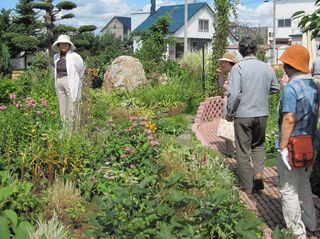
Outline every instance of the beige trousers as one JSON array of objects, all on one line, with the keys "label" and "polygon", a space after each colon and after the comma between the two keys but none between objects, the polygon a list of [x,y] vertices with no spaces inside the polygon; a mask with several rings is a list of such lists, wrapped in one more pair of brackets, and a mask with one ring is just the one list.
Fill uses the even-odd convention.
[{"label": "beige trousers", "polygon": [[311,165],[306,172],[304,168],[293,168],[289,171],[284,164],[281,158],[281,153],[278,156],[278,187],[281,194],[282,209],[285,221],[288,228],[292,229],[295,238],[300,239],[307,239],[306,228],[311,231],[315,231],[317,226],[317,220],[315,211],[314,202],[312,195],[311,188],[309,180],[312,169]]},{"label": "beige trousers", "polygon": [[73,102],[71,95],[70,88],[69,90],[68,80],[67,76],[63,76],[65,77],[57,78],[56,83],[56,91],[58,99],[59,105],[60,114],[63,125],[64,131],[66,130],[68,131],[72,129],[74,124],[76,107],[76,102]]}]

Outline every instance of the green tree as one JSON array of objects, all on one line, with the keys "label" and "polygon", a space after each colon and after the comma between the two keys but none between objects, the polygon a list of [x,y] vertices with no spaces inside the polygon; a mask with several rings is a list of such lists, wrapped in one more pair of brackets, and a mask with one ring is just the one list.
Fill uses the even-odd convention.
[{"label": "green tree", "polygon": [[320,29],[320,14],[319,16],[320,10],[320,0],[316,0],[315,3],[315,7],[317,7],[317,8],[314,12],[310,14],[306,14],[306,12],[304,11],[298,11],[293,14],[292,19],[296,19],[301,18],[299,22],[298,26],[302,28],[303,33],[308,32],[308,31],[312,32],[312,38],[316,38],[318,36]]},{"label": "green tree", "polygon": [[137,58],[141,61],[145,68],[145,71],[148,73],[157,69],[161,64],[165,60],[163,55],[166,50],[169,43],[173,42],[173,39],[169,30],[169,26],[170,16],[162,16],[157,19],[155,23],[148,28],[145,32],[136,33],[136,35],[140,35],[142,42],[142,46],[136,53]]},{"label": "green tree", "polygon": [[74,2],[68,1],[63,1],[53,5],[54,0],[39,0],[33,4],[33,8],[43,10],[45,11],[44,20],[45,26],[47,30],[46,44],[49,50],[51,56],[54,54],[51,46],[58,35],[64,33],[68,34],[69,33],[74,33],[81,32],[85,30],[88,31],[92,31],[96,29],[94,25],[83,26],[78,29],[74,27],[61,24],[57,24],[58,20],[70,19],[76,16],[71,13],[64,14],[60,17],[57,17],[65,11],[69,11],[76,8],[78,6]]},{"label": "green tree", "polygon": [[10,14],[11,10],[7,10],[3,9],[0,12],[0,72],[3,73],[8,73],[10,69],[10,55],[8,47],[4,40],[4,34],[11,25],[11,19]]},{"label": "green tree", "polygon": [[213,0],[213,4],[214,8],[213,10],[214,14],[214,32],[212,46],[212,52],[211,71],[211,75],[209,75],[209,81],[207,85],[208,90],[211,91],[216,83],[217,86],[218,78],[217,69],[219,65],[218,59],[223,55],[227,46],[227,38],[230,32],[231,22],[230,18],[233,16],[236,18],[236,6],[239,1],[237,0]]},{"label": "green tree", "polygon": [[41,31],[42,23],[38,20],[38,16],[36,12],[32,9],[32,4],[34,0],[19,0],[14,11],[16,13],[12,17],[12,23],[4,35],[8,43],[10,49],[10,53],[14,56],[23,51],[25,52],[25,64],[26,62],[26,58],[28,54],[35,54],[36,51],[40,42],[38,38]]}]

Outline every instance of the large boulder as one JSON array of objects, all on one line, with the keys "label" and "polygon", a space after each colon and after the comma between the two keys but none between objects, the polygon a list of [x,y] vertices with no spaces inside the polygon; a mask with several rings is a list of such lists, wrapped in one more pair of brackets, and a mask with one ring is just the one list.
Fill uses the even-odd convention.
[{"label": "large boulder", "polygon": [[139,60],[130,56],[120,56],[114,60],[105,72],[102,87],[110,92],[114,88],[121,88],[131,90],[141,84],[146,84],[147,81],[143,67]]}]

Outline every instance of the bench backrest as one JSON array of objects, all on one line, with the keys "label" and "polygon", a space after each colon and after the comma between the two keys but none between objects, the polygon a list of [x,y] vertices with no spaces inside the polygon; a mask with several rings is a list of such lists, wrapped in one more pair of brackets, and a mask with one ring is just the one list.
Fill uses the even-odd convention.
[{"label": "bench backrest", "polygon": [[223,109],[224,100],[223,97],[219,96],[213,96],[215,97],[210,97],[205,99],[205,101],[201,102],[198,108],[197,114],[195,118],[194,123],[198,123],[207,122],[213,120],[213,118],[217,118],[221,117]]}]

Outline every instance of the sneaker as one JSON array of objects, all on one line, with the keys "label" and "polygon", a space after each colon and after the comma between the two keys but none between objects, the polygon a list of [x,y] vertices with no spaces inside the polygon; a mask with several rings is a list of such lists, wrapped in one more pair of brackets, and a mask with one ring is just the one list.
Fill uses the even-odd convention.
[{"label": "sneaker", "polygon": [[264,184],[263,179],[254,179],[253,182],[253,191],[256,191],[257,192],[264,189]]}]

